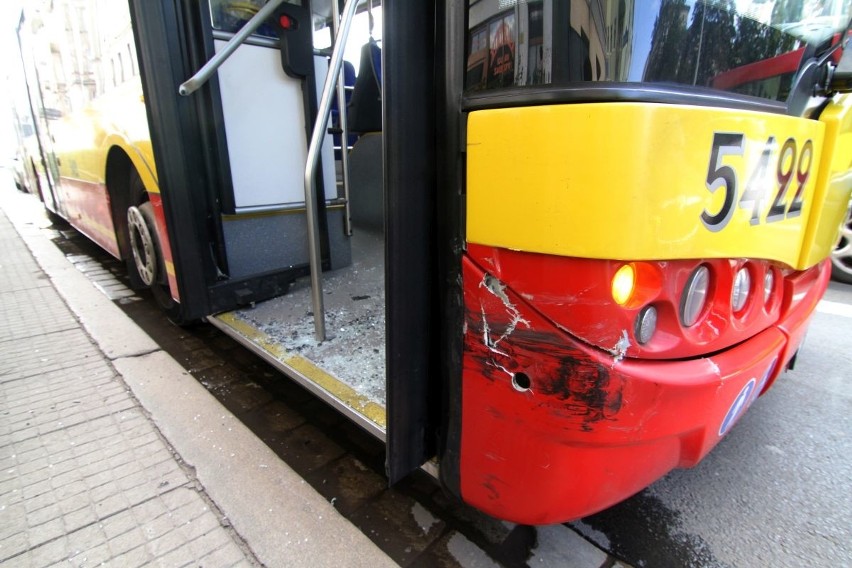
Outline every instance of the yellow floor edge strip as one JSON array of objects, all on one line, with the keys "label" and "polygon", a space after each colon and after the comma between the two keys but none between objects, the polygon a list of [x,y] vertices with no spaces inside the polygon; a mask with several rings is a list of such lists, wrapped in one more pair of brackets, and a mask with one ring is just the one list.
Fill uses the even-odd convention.
[{"label": "yellow floor edge strip", "polygon": [[297,372],[329,393],[343,403],[370,420],[386,431],[386,412],[383,406],[367,398],[316,365],[306,358],[290,353],[283,347],[275,342],[265,333],[255,328],[232,313],[225,313],[214,316],[220,321],[233,329],[286,366]]}]

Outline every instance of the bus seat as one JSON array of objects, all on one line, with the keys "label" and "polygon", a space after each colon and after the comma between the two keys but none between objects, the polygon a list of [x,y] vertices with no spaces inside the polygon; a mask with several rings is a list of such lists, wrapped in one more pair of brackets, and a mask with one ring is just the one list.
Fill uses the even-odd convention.
[{"label": "bus seat", "polygon": [[350,131],[359,133],[372,132],[378,132],[382,130],[381,77],[381,50],[374,39],[370,38],[369,42],[361,47],[360,70],[355,83],[348,109],[349,127]]},{"label": "bus seat", "polygon": [[351,216],[353,224],[356,228],[382,234],[384,226],[383,154],[382,149],[382,134],[378,132],[373,132],[361,136],[353,147],[349,155],[350,177],[350,192]]},{"label": "bus seat", "polygon": [[[354,87],[356,79],[356,75],[353,64],[345,59],[342,63],[344,75],[345,97],[347,108],[352,97],[352,88]],[[336,88],[332,98],[331,106],[332,112],[331,116],[336,117],[339,111]]]}]

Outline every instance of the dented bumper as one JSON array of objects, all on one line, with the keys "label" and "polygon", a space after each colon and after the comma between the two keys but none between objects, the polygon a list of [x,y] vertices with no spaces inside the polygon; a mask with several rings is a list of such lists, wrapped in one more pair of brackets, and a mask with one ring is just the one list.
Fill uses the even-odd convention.
[{"label": "dented bumper", "polygon": [[676,467],[692,467],[718,443],[760,394],[768,388],[796,352],[810,317],[827,284],[829,272],[825,263],[790,281],[785,289],[786,303],[781,322],[734,347],[708,357],[677,361],[648,361],[625,359],[581,342],[539,314],[511,290],[495,285],[477,265],[465,258],[463,268],[466,317],[462,387],[460,490],[464,501],[496,517],[526,524],[548,524],[582,517],[601,510],[631,496]]}]

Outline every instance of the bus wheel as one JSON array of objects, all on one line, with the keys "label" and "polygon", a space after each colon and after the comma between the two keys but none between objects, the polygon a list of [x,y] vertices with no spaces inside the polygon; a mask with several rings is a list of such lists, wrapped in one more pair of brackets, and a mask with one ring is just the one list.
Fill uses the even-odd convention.
[{"label": "bus wheel", "polygon": [[169,314],[175,310],[177,304],[171,296],[160,242],[156,227],[152,204],[148,201],[136,206],[128,207],[127,216],[129,238],[132,255],[132,269],[135,273],[135,277],[146,287],[150,288],[152,294],[159,305]]}]

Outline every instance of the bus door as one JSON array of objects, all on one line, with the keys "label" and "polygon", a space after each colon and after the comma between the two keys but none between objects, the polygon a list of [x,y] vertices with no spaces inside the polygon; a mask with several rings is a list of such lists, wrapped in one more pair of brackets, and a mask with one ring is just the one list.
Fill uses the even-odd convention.
[{"label": "bus door", "polygon": [[40,32],[43,24],[37,17],[30,20],[22,18],[17,33],[24,71],[25,80],[38,148],[38,156],[33,156],[38,195],[50,211],[59,213],[61,204],[56,193],[59,176],[59,169],[50,127],[50,122],[62,116],[58,103],[50,104],[43,99],[41,81],[36,63],[37,54],[34,50],[39,43],[33,41],[31,36]]},{"label": "bus door", "polygon": [[[394,482],[435,455],[439,419],[433,409],[440,394],[436,355],[434,246],[434,114],[432,8],[418,3],[416,10],[396,4],[389,9],[399,20],[383,25],[384,3],[352,0],[345,5],[340,27],[350,33],[333,45],[337,18],[335,7],[317,1],[312,8],[283,4],[271,16],[260,11],[271,5],[260,1],[244,14],[231,3],[211,2],[212,39],[219,54],[249,16],[261,14],[257,30],[219,67],[216,78],[187,98],[220,96],[229,166],[233,200],[222,204],[222,233],[231,277],[236,269],[255,270],[293,249],[288,262],[305,262],[305,253],[319,252],[310,272],[296,276],[287,295],[216,314],[209,320],[388,444],[388,473]],[[318,151],[317,186],[324,188],[317,203],[318,243],[310,244],[303,185],[308,153]],[[337,118],[332,130],[341,134],[340,160],[335,161],[326,134],[330,109],[331,94],[339,73],[350,76],[351,97],[343,84],[337,92]],[[395,38],[397,55],[385,76],[387,56],[383,42],[384,32]],[[312,61],[299,60],[307,48]],[[334,68],[327,82],[329,60]]]},{"label": "bus door", "polygon": [[[290,5],[293,21],[300,24],[289,43],[293,66],[282,65],[277,19],[271,18],[252,33],[213,78],[190,96],[180,96],[177,88],[227,44],[265,3],[261,1],[245,2],[162,0],[130,3],[152,143],[176,274],[182,320],[192,320],[254,304],[285,293],[293,282],[308,271],[305,202],[302,180],[307,147],[317,103],[316,85],[324,79],[325,58],[312,50],[312,16],[309,6]],[[321,263],[328,269],[351,264],[350,239],[344,230],[344,205],[335,178],[332,138],[327,135],[321,149],[322,165],[311,194],[319,204]]]},{"label": "bus door", "polygon": [[[420,221],[433,213],[431,208],[385,196],[383,126],[381,3],[348,3],[353,32],[349,53],[351,97],[344,90],[338,100],[350,99],[357,138],[341,135],[340,160],[335,160],[331,135],[314,121],[327,76],[335,18],[330,3],[282,4],[262,13],[273,3],[160,1],[132,3],[154,151],[181,288],[181,303],[198,302],[198,289],[206,292],[206,304],[190,307],[379,438],[402,430],[388,428],[388,399],[407,401],[399,422],[413,425],[417,442],[398,442],[400,448],[418,453],[412,467],[418,467],[435,453],[422,442],[436,430],[408,410],[428,399],[410,388],[431,371],[428,357],[399,345],[431,345],[428,322],[432,237]],[[260,24],[203,85],[178,97],[178,87],[225,47],[255,15]],[[431,200],[432,167],[404,168],[406,178],[393,186],[420,200]],[[304,190],[310,140],[318,158],[314,184]],[[308,196],[316,205],[316,239],[308,239]],[[386,378],[391,372],[403,379],[400,390],[386,389]],[[314,285],[308,262],[315,252],[321,283]],[[345,189],[347,166],[351,166],[351,203]],[[327,333],[316,337],[316,321],[322,316]],[[416,77],[432,77],[429,66],[417,69]],[[339,117],[347,116],[347,104],[337,104]],[[411,150],[402,141],[398,152],[407,156]],[[361,111],[374,120],[356,120]],[[403,137],[419,133],[407,126]],[[421,143],[428,157],[432,146]]]}]

